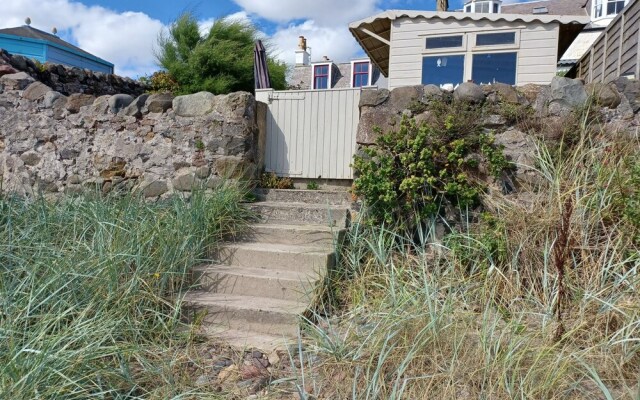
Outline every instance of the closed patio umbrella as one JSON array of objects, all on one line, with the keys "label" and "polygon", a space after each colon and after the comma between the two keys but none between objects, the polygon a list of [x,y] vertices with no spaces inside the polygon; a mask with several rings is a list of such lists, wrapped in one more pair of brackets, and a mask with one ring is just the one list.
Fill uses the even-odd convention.
[{"label": "closed patio umbrella", "polygon": [[264,89],[271,88],[271,84],[268,71],[267,59],[266,54],[266,50],[261,40],[257,40],[255,44],[254,53],[254,67],[255,89]]}]

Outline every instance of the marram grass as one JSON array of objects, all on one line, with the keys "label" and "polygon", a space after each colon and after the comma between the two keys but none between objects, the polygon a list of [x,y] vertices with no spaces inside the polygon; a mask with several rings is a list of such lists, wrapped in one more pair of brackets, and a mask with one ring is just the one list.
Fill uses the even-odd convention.
[{"label": "marram grass", "polygon": [[152,204],[134,196],[114,197],[87,196],[51,202],[43,200],[22,200],[6,197],[0,199],[0,399],[77,399],[188,398],[193,389],[183,366],[189,363],[184,350],[189,345],[189,335],[182,332],[179,314],[181,294],[186,288],[188,271],[204,254],[206,248],[245,228],[249,215],[240,204],[246,192],[241,188],[226,182],[209,194],[195,193],[188,199],[176,198]]}]

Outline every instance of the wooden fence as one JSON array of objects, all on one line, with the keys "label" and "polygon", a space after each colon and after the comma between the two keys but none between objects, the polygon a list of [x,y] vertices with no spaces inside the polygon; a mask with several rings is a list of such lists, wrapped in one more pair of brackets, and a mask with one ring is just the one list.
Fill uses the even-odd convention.
[{"label": "wooden fence", "polygon": [[632,0],[622,12],[616,16],[607,28],[599,37],[584,56],[578,62],[572,70],[576,77],[583,78],[587,83],[596,81],[607,82],[615,79],[620,76],[631,76],[640,79],[640,54],[639,50],[640,36],[640,0]]}]

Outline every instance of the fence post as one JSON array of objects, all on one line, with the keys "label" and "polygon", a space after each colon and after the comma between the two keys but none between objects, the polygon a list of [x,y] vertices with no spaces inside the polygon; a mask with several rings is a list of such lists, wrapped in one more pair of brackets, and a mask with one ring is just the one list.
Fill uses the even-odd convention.
[{"label": "fence post", "polygon": [[617,70],[616,77],[619,77],[621,73],[621,69],[622,55],[624,47],[624,34],[626,18],[626,13],[623,9],[623,12],[621,16],[621,27],[619,31],[619,45],[618,49]]},{"label": "fence post", "polygon": [[605,81],[606,68],[607,64],[608,46],[609,32],[605,30],[604,34],[603,57],[603,59],[601,77],[600,81],[603,82]]}]

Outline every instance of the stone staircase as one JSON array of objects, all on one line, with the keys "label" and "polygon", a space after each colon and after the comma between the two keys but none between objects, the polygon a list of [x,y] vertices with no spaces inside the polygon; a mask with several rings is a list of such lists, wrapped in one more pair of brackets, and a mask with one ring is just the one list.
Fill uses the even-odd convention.
[{"label": "stone staircase", "polygon": [[239,241],[226,244],[212,256],[212,264],[199,266],[193,269],[192,274],[195,286],[186,296],[184,310],[189,318],[202,318],[202,324],[208,335],[219,338],[237,347],[255,348],[271,351],[296,340],[301,315],[310,305],[314,286],[335,262],[334,252],[336,244],[342,240],[350,213],[350,195],[345,191],[275,190],[258,189],[255,193],[258,201],[249,205],[260,217],[260,222],[252,225],[250,233]]}]

